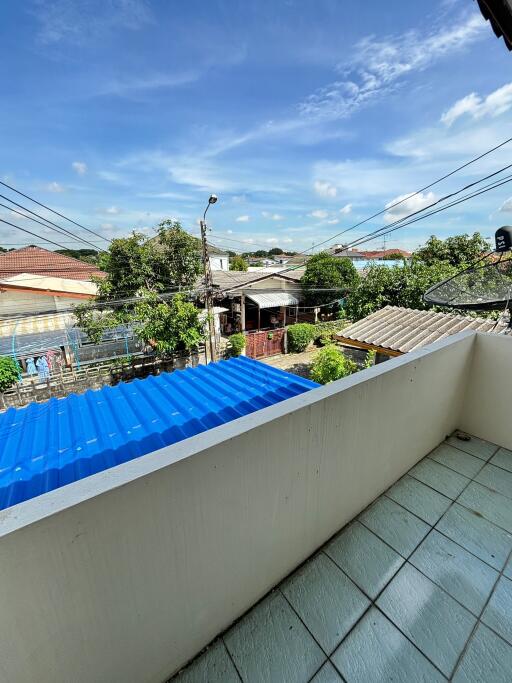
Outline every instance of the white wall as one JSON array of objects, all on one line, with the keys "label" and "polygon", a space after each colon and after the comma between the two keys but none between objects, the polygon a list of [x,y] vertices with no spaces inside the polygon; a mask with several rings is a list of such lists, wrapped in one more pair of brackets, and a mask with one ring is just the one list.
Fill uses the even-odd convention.
[{"label": "white wall", "polygon": [[0,680],[17,682],[160,683],[181,666],[452,431],[458,424],[462,396],[469,373],[474,333],[469,332],[393,360],[76,483],[0,513]]},{"label": "white wall", "polygon": [[58,297],[27,292],[9,290],[0,293],[0,315],[14,314],[19,313],[38,313],[65,310],[82,302],[82,301],[76,298]]},{"label": "white wall", "polygon": [[474,435],[498,444],[512,450],[512,337],[479,333],[476,338],[470,378],[461,416],[460,428]]},{"label": "white wall", "polygon": [[226,271],[229,270],[229,257],[226,253],[226,255],[210,255],[210,265],[212,271],[222,270]]}]

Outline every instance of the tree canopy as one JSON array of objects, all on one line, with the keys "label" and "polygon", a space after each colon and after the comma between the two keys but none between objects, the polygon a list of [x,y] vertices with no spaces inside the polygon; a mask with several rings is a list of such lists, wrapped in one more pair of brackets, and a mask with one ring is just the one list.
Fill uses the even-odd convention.
[{"label": "tree canopy", "polygon": [[453,236],[442,240],[435,236],[431,236],[424,245],[414,252],[413,259],[429,265],[439,262],[445,262],[457,267],[470,264],[479,258],[483,254],[490,250],[489,244],[479,232],[476,232],[472,235],[465,234]]},{"label": "tree canopy", "polygon": [[234,271],[248,271],[248,265],[244,258],[240,255],[236,255],[230,259],[230,269]]},{"label": "tree canopy", "polygon": [[[342,297],[357,286],[359,279],[358,274],[351,260],[347,258],[333,257],[325,251],[312,256],[307,263],[305,272],[300,281],[306,305],[322,305]],[[328,289],[332,291],[311,291],[314,289]]]}]

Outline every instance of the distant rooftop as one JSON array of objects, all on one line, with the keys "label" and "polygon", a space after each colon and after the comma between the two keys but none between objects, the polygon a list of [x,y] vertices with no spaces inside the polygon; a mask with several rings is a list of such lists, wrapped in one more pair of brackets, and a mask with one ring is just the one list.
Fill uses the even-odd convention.
[{"label": "distant rooftop", "polygon": [[408,352],[455,334],[464,330],[473,330],[483,332],[503,333],[507,328],[507,324],[490,319],[477,318],[449,313],[444,313],[427,310],[420,310],[391,306],[386,306],[378,311],[344,328],[337,336],[338,340],[344,343],[362,348],[371,348],[385,352],[392,352],[396,355]]},{"label": "distant rooftop", "polygon": [[90,280],[91,276],[101,276],[105,274],[97,267],[77,259],[36,246],[28,246],[1,254],[0,255],[0,279],[10,278],[10,277],[27,273],[44,276],[77,280]]},{"label": "distant rooftop", "polygon": [[[264,281],[269,277],[284,279],[293,282],[298,282],[304,273],[304,268],[297,268],[292,270],[287,271],[282,274],[278,271],[270,273],[234,271],[222,271],[220,270],[212,272],[214,286],[224,289],[229,289],[234,288],[239,289],[250,286],[252,283],[256,283],[261,280]],[[288,264],[282,268],[286,270]]]}]

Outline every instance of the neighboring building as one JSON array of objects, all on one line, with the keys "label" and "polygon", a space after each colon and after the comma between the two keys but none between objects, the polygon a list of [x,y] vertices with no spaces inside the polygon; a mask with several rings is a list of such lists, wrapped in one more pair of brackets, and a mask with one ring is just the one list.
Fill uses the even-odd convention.
[{"label": "neighboring building", "polygon": [[219,249],[219,248],[209,244],[208,249],[210,259],[211,271],[229,271],[229,255],[226,251]]},{"label": "neighboring building", "polygon": [[36,246],[28,246],[0,254],[0,280],[23,274],[30,274],[39,276],[89,281],[92,276],[101,277],[105,274],[97,267],[77,259],[67,256]]},{"label": "neighboring building", "polygon": [[412,253],[401,249],[396,248],[396,249],[391,248],[389,249],[369,251],[361,251],[362,258],[369,260],[384,260],[393,256],[397,256],[406,260],[410,260],[412,256]]},{"label": "neighboring building", "polygon": [[428,310],[420,310],[391,306],[386,307],[346,327],[336,335],[341,344],[362,349],[377,351],[377,362],[415,350],[433,342],[441,340],[465,330],[474,330],[480,332],[502,333],[508,329],[507,323],[497,322],[491,319],[476,318],[450,313],[445,313]]},{"label": "neighboring building", "polygon": [[48,313],[66,310],[82,301],[93,298],[97,293],[97,284],[83,279],[76,279],[38,275],[28,272],[27,272],[0,279],[0,318],[4,316],[23,313]]},{"label": "neighboring building", "polygon": [[344,257],[349,258],[354,261],[359,260],[366,258],[363,254],[356,249],[351,249],[346,247],[346,245],[336,244],[325,250],[332,256],[337,257]]}]

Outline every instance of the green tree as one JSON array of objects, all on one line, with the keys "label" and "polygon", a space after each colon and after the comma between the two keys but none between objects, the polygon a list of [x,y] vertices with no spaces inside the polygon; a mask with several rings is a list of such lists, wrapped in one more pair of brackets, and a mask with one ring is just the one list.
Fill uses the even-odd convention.
[{"label": "green tree", "polygon": [[[326,252],[322,252],[313,256],[307,261],[306,270],[300,281],[304,295],[306,305],[322,305],[342,297],[349,291],[356,287],[359,280],[358,274],[351,260],[347,258],[333,257]],[[311,291],[316,288],[333,290],[331,291]]]},{"label": "green tree", "polygon": [[276,247],[271,249],[268,251],[268,256],[282,255],[285,252],[280,248]]},{"label": "green tree", "polygon": [[423,295],[429,287],[442,280],[449,277],[457,272],[456,268],[445,261],[439,261],[429,265],[419,261],[414,261],[410,264],[405,262],[401,265],[396,265],[390,268],[383,265],[371,265],[360,280],[358,285],[348,296],[345,310],[350,320],[358,320],[388,305],[399,306],[422,310],[430,307],[423,300]]},{"label": "green tree", "polygon": [[239,255],[235,255],[230,261],[230,270],[237,271],[248,271],[248,265],[244,258]]},{"label": "green tree", "polygon": [[16,383],[21,378],[21,371],[17,362],[11,356],[2,356],[0,359],[0,391],[5,391]]},{"label": "green tree", "polygon": [[334,344],[329,344],[319,351],[312,364],[311,369],[310,376],[312,380],[321,384],[326,384],[351,374],[356,371],[357,367],[355,363],[344,355]]},{"label": "green tree", "polygon": [[435,236],[431,236],[424,245],[414,252],[413,259],[424,263],[428,265],[432,265],[437,262],[446,262],[455,267],[460,267],[472,263],[482,255],[490,250],[489,244],[479,232],[476,232],[472,235],[465,234],[453,236],[442,240]]}]

